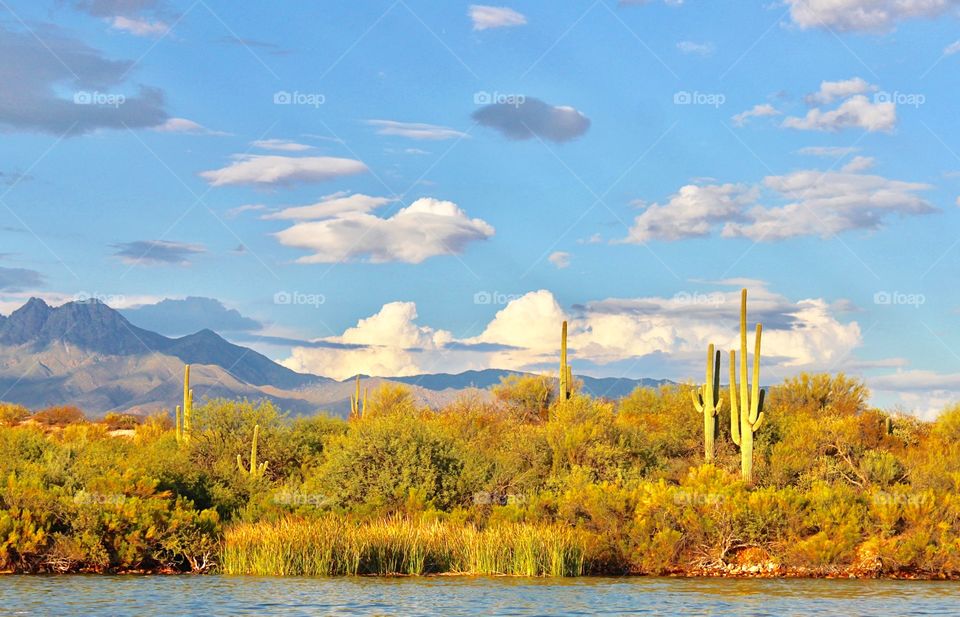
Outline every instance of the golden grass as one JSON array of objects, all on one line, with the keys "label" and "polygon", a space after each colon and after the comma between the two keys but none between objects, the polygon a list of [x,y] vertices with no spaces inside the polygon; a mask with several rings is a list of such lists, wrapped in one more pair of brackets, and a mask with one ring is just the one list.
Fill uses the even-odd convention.
[{"label": "golden grass", "polygon": [[584,574],[588,539],[584,533],[563,526],[516,524],[497,526],[485,529],[436,521],[426,522],[397,517],[353,524],[336,516],[317,519],[282,519],[278,521],[239,524],[227,529],[220,557],[221,572],[228,574],[295,576],[379,575],[417,575],[447,573],[487,575],[555,576],[578,576]]}]

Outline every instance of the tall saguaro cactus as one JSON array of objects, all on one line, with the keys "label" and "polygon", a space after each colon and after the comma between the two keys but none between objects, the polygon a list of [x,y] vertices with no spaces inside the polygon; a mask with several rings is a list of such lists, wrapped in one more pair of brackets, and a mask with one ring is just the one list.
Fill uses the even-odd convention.
[{"label": "tall saguaro cactus", "polygon": [[747,336],[747,290],[743,289],[741,293],[740,332],[740,343],[741,349],[739,395],[736,380],[736,351],[730,350],[730,397],[731,433],[734,443],[740,447],[742,476],[745,481],[751,482],[753,478],[753,435],[760,427],[764,421],[763,405],[765,393],[759,386],[762,324],[757,323],[753,361],[752,385],[748,385]]},{"label": "tall saguaro cactus", "polygon": [[266,461],[258,465],[257,461],[258,447],[259,425],[257,424],[254,428],[249,464],[249,468],[245,468],[243,464],[241,455],[237,454],[237,465],[239,470],[244,474],[251,478],[256,479],[263,477],[268,465]]},{"label": "tall saguaro cactus", "polygon": [[367,406],[367,391],[365,387],[362,400],[362,404],[361,406],[360,375],[358,374],[355,381],[356,385],[356,390],[355,395],[350,398],[351,411],[350,418],[360,418],[365,415]]},{"label": "tall saguaro cactus", "polygon": [[193,391],[190,387],[190,365],[186,363],[184,371],[183,394],[183,405],[176,407],[176,434],[178,443],[189,441],[191,425],[191,417],[193,398]]},{"label": "tall saguaro cactus", "polygon": [[572,372],[570,366],[567,361],[567,336],[568,326],[567,321],[562,321],[561,351],[561,355],[559,371],[559,392],[561,400],[567,400],[571,398],[573,383]]},{"label": "tall saguaro cactus", "polygon": [[706,362],[705,381],[703,385],[690,391],[695,409],[702,414],[704,429],[704,453],[706,462],[712,462],[714,458],[715,442],[718,426],[718,415],[722,405],[720,397],[720,376],[721,354],[719,350],[715,351],[715,346],[711,343],[708,347]]}]

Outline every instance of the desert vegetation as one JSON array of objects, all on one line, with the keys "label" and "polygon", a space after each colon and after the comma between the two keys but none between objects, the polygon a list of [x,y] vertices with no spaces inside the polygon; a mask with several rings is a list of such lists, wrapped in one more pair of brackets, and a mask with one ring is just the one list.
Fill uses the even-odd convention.
[{"label": "desert vegetation", "polygon": [[[690,405],[690,386],[639,389],[617,402],[572,393],[570,400],[558,400],[555,378],[515,375],[494,389],[493,401],[465,398],[442,410],[421,409],[402,387],[388,386],[370,392],[364,412],[346,421],[323,416],[290,419],[268,402],[213,400],[193,407],[189,439],[178,441],[175,423],[166,415],[149,416],[132,430],[111,428],[116,419],[92,422],[60,409],[29,414],[10,406],[0,436],[0,568],[9,571],[212,571],[265,574],[414,574],[453,572],[547,575],[737,571],[951,575],[960,571],[960,407],[948,409],[933,424],[869,408],[863,384],[842,375],[802,375],[769,389],[764,429],[755,434],[752,482],[741,478],[741,458],[726,422],[717,422],[714,460],[704,463],[703,416]],[[726,393],[719,393],[721,409],[730,409]]]},{"label": "desert vegetation", "polygon": [[208,400],[194,406],[187,367],[181,408],[146,418],[114,413],[92,422],[77,408],[59,407],[35,411],[0,403],[0,570],[21,572],[150,571],[291,575],[412,575],[448,573],[567,576],[586,574],[706,574],[952,576],[960,574],[960,405],[945,410],[934,423],[869,407],[865,385],[844,375],[801,374],[765,391],[760,388],[760,325],[755,332],[752,381],[748,384],[746,294],[741,309],[741,355],[730,354],[730,382],[725,390],[720,383],[722,352],[708,346],[704,384],[640,388],[618,401],[583,395],[571,370],[562,329],[560,376],[510,375],[486,397],[467,395],[439,411],[420,406],[406,388],[388,383],[368,393],[357,379],[349,418],[290,417],[267,401]]}]

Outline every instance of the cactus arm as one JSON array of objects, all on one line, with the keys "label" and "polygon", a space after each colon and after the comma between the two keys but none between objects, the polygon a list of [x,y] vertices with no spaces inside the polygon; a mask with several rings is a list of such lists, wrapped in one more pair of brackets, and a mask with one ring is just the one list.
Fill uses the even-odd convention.
[{"label": "cactus arm", "polygon": [[748,422],[748,417],[750,409],[749,402],[748,370],[747,351],[747,314],[746,310],[747,296],[747,290],[743,289],[741,293],[740,332],[741,353],[740,360],[740,382],[739,386],[740,394],[740,402],[741,439],[743,435],[749,429]]},{"label": "cactus arm", "polygon": [[694,388],[690,390],[690,395],[694,406],[698,413],[703,413],[703,405],[701,395],[696,391],[700,388]]},{"label": "cactus arm", "polygon": [[760,357],[761,343],[762,325],[758,323],[756,327],[755,344],[755,348],[753,362],[753,382],[751,388],[751,399],[750,420],[751,424],[756,423],[760,410],[759,382],[760,380]]},{"label": "cactus arm", "polygon": [[175,409],[175,421],[176,427],[175,432],[176,440],[179,444],[182,440],[182,432],[181,413],[181,409],[179,405]]},{"label": "cactus arm", "polygon": [[741,446],[739,412],[737,398],[736,369],[736,352],[730,349],[730,379],[729,388],[731,437],[736,446]]}]

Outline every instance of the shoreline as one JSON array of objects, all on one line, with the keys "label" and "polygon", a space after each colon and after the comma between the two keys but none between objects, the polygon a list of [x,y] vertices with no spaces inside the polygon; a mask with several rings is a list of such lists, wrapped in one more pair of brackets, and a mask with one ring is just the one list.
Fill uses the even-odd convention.
[{"label": "shoreline", "polygon": [[755,566],[728,566],[730,567],[678,569],[659,574],[641,573],[592,573],[575,576],[529,576],[514,574],[492,574],[461,572],[447,572],[416,574],[379,574],[295,576],[250,574],[228,574],[214,571],[202,573],[166,569],[148,570],[137,569],[108,572],[81,569],[73,572],[30,572],[0,571],[0,576],[48,577],[73,576],[151,576],[178,577],[182,576],[199,577],[211,576],[240,577],[248,576],[276,578],[321,578],[328,579],[351,578],[383,579],[450,578],[490,578],[570,580],[600,578],[629,578],[738,579],[764,579],[853,580],[948,581],[960,581],[960,573],[914,572],[909,571],[882,573],[851,569],[821,569],[779,566],[771,570],[751,571]]}]

